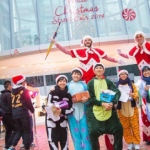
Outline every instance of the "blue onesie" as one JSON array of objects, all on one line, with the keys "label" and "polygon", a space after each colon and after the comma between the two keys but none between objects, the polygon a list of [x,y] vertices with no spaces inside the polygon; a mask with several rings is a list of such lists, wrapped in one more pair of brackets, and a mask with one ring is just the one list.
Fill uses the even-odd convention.
[{"label": "blue onesie", "polygon": [[[76,110],[73,113],[68,115],[68,121],[70,130],[74,145],[75,149],[76,150],[91,150],[91,146],[90,144],[88,128],[87,123],[85,111],[86,111],[86,107],[85,103],[79,102],[75,103],[73,103],[73,108]],[[77,93],[82,92],[87,90],[87,85],[83,82],[82,81],[76,82],[72,81],[68,84],[68,88],[69,92],[72,96]]]}]

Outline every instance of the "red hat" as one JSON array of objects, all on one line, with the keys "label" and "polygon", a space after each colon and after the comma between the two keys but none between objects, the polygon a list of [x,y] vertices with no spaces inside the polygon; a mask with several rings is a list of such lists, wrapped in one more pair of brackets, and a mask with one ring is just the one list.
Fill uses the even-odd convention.
[{"label": "red hat", "polygon": [[58,75],[55,80],[56,80],[56,84],[60,78],[63,77],[67,80],[68,83],[68,79],[67,76],[63,75]]},{"label": "red hat", "polygon": [[79,68],[74,68],[71,72],[72,75],[72,72],[77,70],[78,71],[81,73],[81,78],[83,75],[83,71]]},{"label": "red hat", "polygon": [[15,84],[19,84],[25,81],[26,79],[26,77],[22,75],[15,75],[17,76],[13,76],[12,79],[13,83]]},{"label": "red hat", "polygon": [[93,40],[91,36],[89,35],[87,35],[83,37],[81,41],[81,45],[79,45],[83,47],[84,45],[85,38],[86,39],[91,39],[92,43],[93,41]]},{"label": "red hat", "polygon": [[145,40],[146,36],[145,33],[141,31],[137,31],[136,33],[135,31],[134,37],[135,43],[136,41],[136,36],[138,35],[142,35],[144,38]]},{"label": "red hat", "polygon": [[105,68],[103,64],[101,63],[97,63],[93,65],[93,72],[97,66],[101,66],[105,71]]},{"label": "red hat", "polygon": [[119,70],[118,74],[120,77],[120,74],[124,72],[125,73],[128,75],[129,74],[127,70],[123,69],[124,70]]}]

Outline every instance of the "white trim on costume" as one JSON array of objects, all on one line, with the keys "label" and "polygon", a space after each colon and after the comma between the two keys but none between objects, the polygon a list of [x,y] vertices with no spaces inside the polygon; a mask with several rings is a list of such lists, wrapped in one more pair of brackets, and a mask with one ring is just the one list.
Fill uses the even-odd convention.
[{"label": "white trim on costume", "polygon": [[121,74],[124,72],[128,75],[129,74],[127,70],[123,69],[124,70],[120,70],[118,73],[119,77],[120,75]]},{"label": "white trim on costume", "polygon": [[[148,42],[145,41],[142,46],[143,46],[143,50],[146,54],[150,55],[150,51],[146,48],[146,43]],[[141,54],[142,54],[142,53],[141,52]]]},{"label": "white trim on costume", "polygon": [[80,68],[87,72],[91,67],[97,63],[95,60],[95,59],[92,58],[85,64],[81,62],[80,63]]},{"label": "white trim on costume", "polygon": [[15,83],[18,84],[19,84],[25,81],[26,79],[24,75],[23,78],[20,80]]},{"label": "white trim on costume", "polygon": [[71,75],[73,71],[78,70],[81,74],[82,77],[83,75],[83,71],[79,68],[74,68],[73,70],[72,68]]},{"label": "white trim on costume", "polygon": [[128,58],[134,58],[134,56],[132,56],[128,54],[127,53]]},{"label": "white trim on costume", "polygon": [[133,54],[132,56],[129,54],[127,54],[129,58],[131,58],[136,57],[134,56],[138,53],[139,49],[139,47],[138,49],[136,45],[136,49],[137,48]]},{"label": "white trim on costume", "polygon": [[[96,50],[92,48],[92,52],[90,49],[90,48],[85,47],[88,49],[85,49],[85,54],[86,56],[84,58],[79,56],[77,52],[77,49],[73,49],[73,52],[76,57],[77,58],[82,61],[89,59],[88,58],[88,53],[92,53],[91,54],[95,53],[99,56],[98,57],[102,58],[106,56],[108,54],[104,52],[103,56],[102,54],[101,56]],[[83,48],[83,50],[84,50],[84,49]]]},{"label": "white trim on costume", "polygon": [[63,75],[58,75],[60,76],[57,76],[55,80],[56,80],[56,84],[58,82],[59,78],[64,77],[67,81],[68,83],[68,80],[67,76]]},{"label": "white trim on costume", "polygon": [[86,58],[85,56],[84,58],[79,56],[76,49],[73,50],[75,56],[77,56],[75,57],[82,61],[87,60],[88,56],[87,55],[88,55],[86,50]]}]

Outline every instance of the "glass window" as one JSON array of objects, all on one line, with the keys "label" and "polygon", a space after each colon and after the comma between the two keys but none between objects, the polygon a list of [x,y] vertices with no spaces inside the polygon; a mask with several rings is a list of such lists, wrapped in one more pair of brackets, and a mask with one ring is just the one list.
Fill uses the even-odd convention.
[{"label": "glass window", "polygon": [[150,16],[148,11],[146,10],[146,6],[145,5],[147,4],[143,3],[142,5],[139,5],[139,12],[140,20],[142,31],[146,33],[150,33],[150,21],[147,19],[147,17],[144,16],[149,16],[148,19],[149,17],[150,19]]},{"label": "glass window", "polygon": [[128,34],[133,34],[137,31],[139,30],[143,31],[147,33],[149,32],[149,29],[150,25],[147,19],[145,18],[150,18],[149,11],[147,8],[145,2],[144,4],[144,0],[137,1],[127,0],[122,0],[123,7],[122,16],[124,20]]},{"label": "glass window", "polygon": [[78,0],[10,0],[6,0],[4,1],[0,1],[0,33],[1,31],[0,40],[0,51],[3,50],[22,47],[29,46],[44,44],[49,43],[50,37],[54,37],[53,36],[58,26],[58,23],[61,22],[60,28],[59,28],[57,36],[57,41],[79,40],[85,35],[89,34],[93,37],[105,37],[106,40],[114,36],[118,37],[124,35],[130,34],[134,34],[138,30],[144,31],[146,33],[150,33],[150,21],[146,18],[150,18],[150,0],[86,0],[82,0],[82,2]]},{"label": "glass window", "polygon": [[149,6],[149,11],[150,9],[150,0],[148,0]]},{"label": "glass window", "polygon": [[11,49],[12,45],[11,44],[11,21],[10,16],[9,1],[7,0],[3,1],[0,1],[0,34],[1,32],[0,37],[0,51],[2,50],[6,50]]},{"label": "glass window", "polygon": [[14,24],[14,33],[15,45],[17,47],[22,47],[30,45],[35,45],[39,44],[40,40],[38,35],[37,22],[37,18],[36,5],[35,1],[27,0],[14,0],[13,6],[14,14],[13,12]]},{"label": "glass window", "polygon": [[57,39],[60,41],[64,41],[68,40],[68,30],[67,23],[65,23],[65,20],[66,16],[64,14],[65,9],[64,5],[64,1],[60,0],[54,1],[47,0],[43,0],[41,1],[37,1],[38,3],[38,20],[40,32],[40,36],[42,39],[41,44],[45,43],[49,43],[49,38],[53,36],[55,31],[56,31],[58,24],[61,21],[63,21],[63,23],[61,23],[61,26],[58,32]]}]

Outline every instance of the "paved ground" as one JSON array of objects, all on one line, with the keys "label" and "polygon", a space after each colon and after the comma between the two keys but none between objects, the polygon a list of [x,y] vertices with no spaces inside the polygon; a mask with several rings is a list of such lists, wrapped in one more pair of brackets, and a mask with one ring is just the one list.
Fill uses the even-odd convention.
[{"label": "paved ground", "polygon": [[[45,116],[41,117],[38,117],[38,111],[41,109],[37,109],[35,113],[36,119],[36,132],[35,130],[33,131],[37,134],[35,134],[35,138],[34,140],[36,145],[37,146],[31,149],[33,150],[49,150],[49,148],[47,140],[46,132],[44,123],[45,119]],[[100,150],[107,150],[105,144],[103,137],[102,135],[99,139],[101,147],[100,146]],[[4,142],[4,133],[0,134],[0,150],[3,150]],[[140,144],[141,150],[150,150],[150,146],[145,145],[145,143],[141,141],[141,146]],[[68,131],[69,135],[69,150],[74,150],[72,140],[69,132]],[[16,150],[19,150],[22,143],[21,139],[16,147]],[[123,150],[127,150],[127,146],[124,141],[124,143]],[[141,123],[140,130],[142,134],[142,124],[140,119],[140,125]]]},{"label": "paved ground", "polygon": [[[49,148],[47,140],[45,127],[44,125],[41,125],[37,126],[36,130],[37,132],[35,136],[35,141],[36,147],[32,148],[32,150],[49,150]],[[99,150],[106,150],[106,149],[104,141],[103,136],[101,137],[100,138],[101,149]],[[145,143],[141,142],[141,150],[150,150],[150,146],[146,146]],[[70,136],[70,132],[69,134],[69,150],[74,150],[72,141]],[[5,139],[1,139],[0,142],[0,150],[3,150],[4,140]],[[20,141],[16,147],[16,150],[19,150],[21,145],[21,141],[22,143],[21,139]],[[127,150],[126,145],[124,142],[124,149],[122,150]],[[3,134],[0,135],[3,136]]]}]

